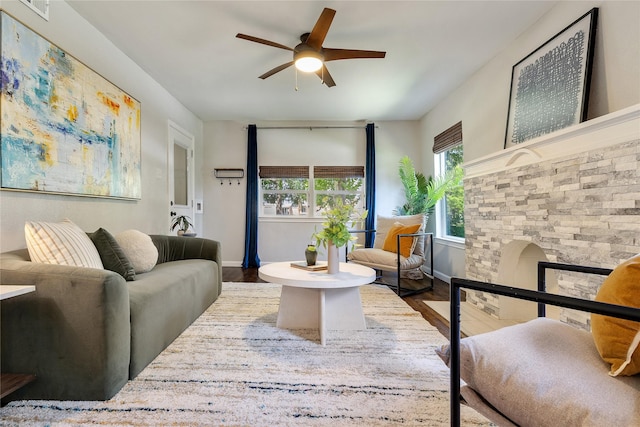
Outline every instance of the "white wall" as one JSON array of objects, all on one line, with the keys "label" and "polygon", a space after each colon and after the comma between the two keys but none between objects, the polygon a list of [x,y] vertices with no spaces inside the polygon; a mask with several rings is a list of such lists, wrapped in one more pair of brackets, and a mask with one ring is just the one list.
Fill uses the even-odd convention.
[{"label": "white wall", "polygon": [[[242,180],[240,185],[220,185],[219,181],[210,177],[215,168],[246,167],[247,123],[217,121],[204,124],[204,208],[203,236],[221,241],[223,249],[223,266],[237,266],[241,264],[244,253],[245,203],[246,179]],[[258,130],[258,164],[271,165],[312,165],[316,164],[351,165],[364,164],[366,149],[365,131],[363,123],[341,122],[324,123],[312,122],[259,122],[257,127],[291,126],[361,126],[361,129],[268,129]],[[412,156],[418,164],[421,154],[418,121],[376,123],[376,160],[377,214],[390,215],[393,209],[404,200],[397,171],[399,159],[405,155]],[[262,262],[302,259],[304,250],[315,228],[321,226],[321,219],[286,219],[276,218],[259,220],[258,252]],[[321,253],[320,260],[327,256]],[[297,146],[304,150],[293,150]]]},{"label": "white wall", "polygon": [[[189,111],[130,59],[80,16],[64,1],[50,1],[50,21],[45,21],[20,2],[2,0],[0,6],[7,12],[94,70],[141,102],[142,154],[142,200],[134,201],[4,191],[0,192],[0,251],[25,247],[24,234],[24,220],[58,221],[67,217],[89,232],[102,226],[113,233],[132,228],[148,233],[169,234],[169,200],[167,192],[167,168],[168,120],[172,120],[195,136],[197,154],[202,151],[203,125],[201,120]],[[196,174],[196,199],[202,198],[202,187],[201,174]],[[201,230],[200,218],[196,217],[196,230]],[[196,168],[200,169],[202,160],[197,155]]]},{"label": "white wall", "polygon": [[[599,7],[599,13],[588,117],[593,118],[631,106],[640,102],[640,2],[610,1],[592,2],[566,1],[561,2],[509,46],[424,116],[420,125],[424,145],[432,147],[434,136],[461,120],[463,124],[464,158],[469,161],[503,149],[505,132],[512,67],[568,25],[594,7]],[[464,276],[464,249],[449,246],[437,240],[434,261],[440,277]],[[433,155],[430,149],[424,150],[423,163],[425,170],[432,170]]]}]

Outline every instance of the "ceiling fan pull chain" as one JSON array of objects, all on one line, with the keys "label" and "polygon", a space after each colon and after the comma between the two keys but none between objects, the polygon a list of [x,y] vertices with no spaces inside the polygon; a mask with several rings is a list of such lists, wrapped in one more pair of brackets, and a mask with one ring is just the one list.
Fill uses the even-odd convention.
[{"label": "ceiling fan pull chain", "polygon": [[297,67],[295,70],[295,91],[297,92],[299,90],[298,87],[298,78]]}]

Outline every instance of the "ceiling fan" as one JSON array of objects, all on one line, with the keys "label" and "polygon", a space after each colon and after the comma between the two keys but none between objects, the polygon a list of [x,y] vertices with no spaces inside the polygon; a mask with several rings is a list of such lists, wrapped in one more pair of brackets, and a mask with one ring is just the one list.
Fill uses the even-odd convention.
[{"label": "ceiling fan", "polygon": [[295,64],[296,68],[302,71],[316,73],[329,88],[336,85],[324,62],[337,60],[361,58],[385,58],[386,52],[378,51],[343,49],[324,48],[322,45],[335,15],[336,11],[325,7],[311,32],[302,34],[300,38],[301,43],[293,48],[271,41],[239,33],[235,37],[294,52],[292,61],[285,63],[263,74],[258,78],[265,79]]}]

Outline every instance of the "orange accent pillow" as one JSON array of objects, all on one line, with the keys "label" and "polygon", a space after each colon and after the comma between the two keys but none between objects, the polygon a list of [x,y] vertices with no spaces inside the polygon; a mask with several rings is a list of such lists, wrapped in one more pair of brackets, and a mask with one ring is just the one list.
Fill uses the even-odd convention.
[{"label": "orange accent pillow", "polygon": [[[628,376],[640,373],[640,322],[632,321],[594,314],[591,314],[592,333],[597,349],[604,361],[611,364],[610,376],[616,376],[621,375]],[[595,300],[597,301],[640,308],[640,254],[621,264],[605,279],[596,296]]]},{"label": "orange accent pillow", "polygon": [[[382,249],[390,252],[397,253],[397,234],[409,234],[416,233],[423,226],[420,224],[406,226],[398,222],[396,222],[388,232],[385,238]],[[412,254],[416,243],[416,237],[408,238],[410,237],[400,237],[400,255],[407,258]]]}]

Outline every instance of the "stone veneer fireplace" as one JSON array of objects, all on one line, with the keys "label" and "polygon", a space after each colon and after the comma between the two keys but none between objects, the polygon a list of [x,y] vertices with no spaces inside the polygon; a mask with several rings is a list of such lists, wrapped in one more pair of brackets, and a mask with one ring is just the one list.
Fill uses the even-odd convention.
[{"label": "stone veneer fireplace", "polygon": [[[465,164],[465,180],[466,277],[473,279],[532,289],[536,288],[536,266],[538,260],[612,268],[640,251],[640,104],[501,151]],[[467,302],[494,318],[524,320],[535,317],[535,304],[526,302],[526,309],[516,305],[515,300],[482,293],[467,293]],[[560,294],[593,299],[603,278],[574,273],[559,273],[550,280]],[[563,309],[559,315],[561,320],[589,329],[589,315]]]}]

